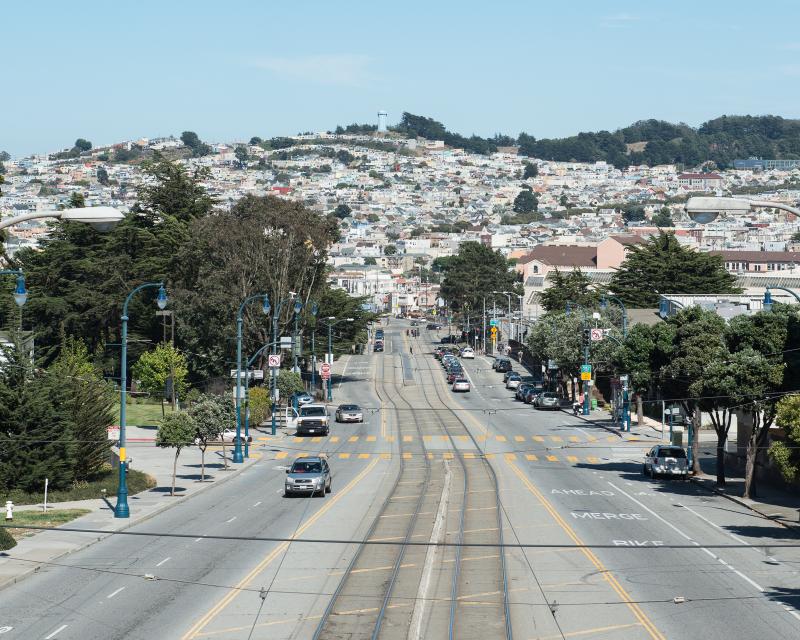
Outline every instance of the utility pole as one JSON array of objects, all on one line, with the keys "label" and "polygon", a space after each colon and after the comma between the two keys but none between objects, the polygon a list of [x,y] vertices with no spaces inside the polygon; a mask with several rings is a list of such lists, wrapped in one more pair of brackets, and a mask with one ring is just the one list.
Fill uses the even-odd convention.
[{"label": "utility pole", "polygon": [[483,314],[482,333],[482,337],[483,353],[486,354],[486,299],[487,298],[483,297]]}]

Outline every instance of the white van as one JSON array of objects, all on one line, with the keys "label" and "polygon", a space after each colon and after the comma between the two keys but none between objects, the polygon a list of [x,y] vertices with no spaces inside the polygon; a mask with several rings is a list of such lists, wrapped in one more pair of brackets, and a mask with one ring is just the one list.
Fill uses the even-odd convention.
[{"label": "white van", "polygon": [[460,356],[464,359],[473,359],[475,358],[475,354],[473,349],[469,347],[465,347],[462,351]]}]

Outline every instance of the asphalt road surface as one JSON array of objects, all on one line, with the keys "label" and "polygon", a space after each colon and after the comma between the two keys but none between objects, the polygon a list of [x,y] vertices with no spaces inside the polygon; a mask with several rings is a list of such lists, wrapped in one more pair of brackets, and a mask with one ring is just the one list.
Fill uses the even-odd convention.
[{"label": "asphalt road surface", "polygon": [[[129,530],[155,534],[147,537],[114,535],[46,567],[0,594],[0,637],[12,639],[174,639],[436,638],[769,639],[800,638],[800,549],[776,547],[779,543],[800,544],[787,530],[691,483],[650,480],[641,474],[642,453],[656,441],[656,434],[621,435],[559,411],[542,413],[515,401],[485,357],[464,362],[474,388],[467,394],[452,394],[432,353],[427,331],[418,340],[405,336],[406,324],[393,320],[386,328],[386,351],[345,358],[343,379],[334,391],[334,403],[357,402],[365,408],[364,424],[334,425],[329,437],[257,441],[262,460],[240,475]],[[283,498],[284,468],[303,452],[327,453],[333,470],[333,492],[325,498]],[[207,536],[276,537],[286,541],[226,540]],[[304,539],[351,541],[308,543]]]}]

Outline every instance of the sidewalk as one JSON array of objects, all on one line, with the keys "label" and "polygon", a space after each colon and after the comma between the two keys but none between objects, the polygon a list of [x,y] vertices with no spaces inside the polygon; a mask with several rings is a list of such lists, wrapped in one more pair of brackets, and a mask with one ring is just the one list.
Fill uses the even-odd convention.
[{"label": "sidewalk", "polygon": [[[153,435],[147,427],[130,427],[131,445],[137,438],[138,444],[128,448],[133,467],[155,477],[158,484],[155,488],[129,497],[130,519],[117,519],[113,517],[116,496],[91,500],[56,503],[48,503],[48,509],[85,508],[92,512],[63,525],[71,528],[98,529],[111,532],[124,530],[147,520],[193,496],[205,491],[236,476],[260,459],[259,449],[281,440],[285,433],[272,437],[252,429],[253,441],[250,445],[250,458],[240,465],[229,464],[229,470],[224,470],[221,447],[206,450],[206,482],[200,482],[200,452],[194,447],[182,451],[178,461],[178,470],[176,478],[176,497],[170,496],[174,450],[158,448],[146,440]],[[80,533],[55,530],[36,534],[18,541],[18,545],[8,552],[0,553],[0,590],[19,581],[40,568],[36,562],[50,562],[91,545],[108,536],[100,534],[89,536]],[[14,508],[20,510],[41,509],[41,505],[27,505]],[[230,461],[234,449],[226,446],[226,453]],[[15,562],[12,558],[21,558],[27,562]],[[268,441],[259,439],[268,436]]]}]

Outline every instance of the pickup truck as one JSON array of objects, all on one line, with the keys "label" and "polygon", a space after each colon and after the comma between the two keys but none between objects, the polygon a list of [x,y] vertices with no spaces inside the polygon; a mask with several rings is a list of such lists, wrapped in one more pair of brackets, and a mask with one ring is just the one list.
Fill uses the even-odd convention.
[{"label": "pickup truck", "polygon": [[329,418],[327,408],[324,404],[315,404],[311,403],[300,407],[298,416],[296,420],[296,435],[329,435]]}]

